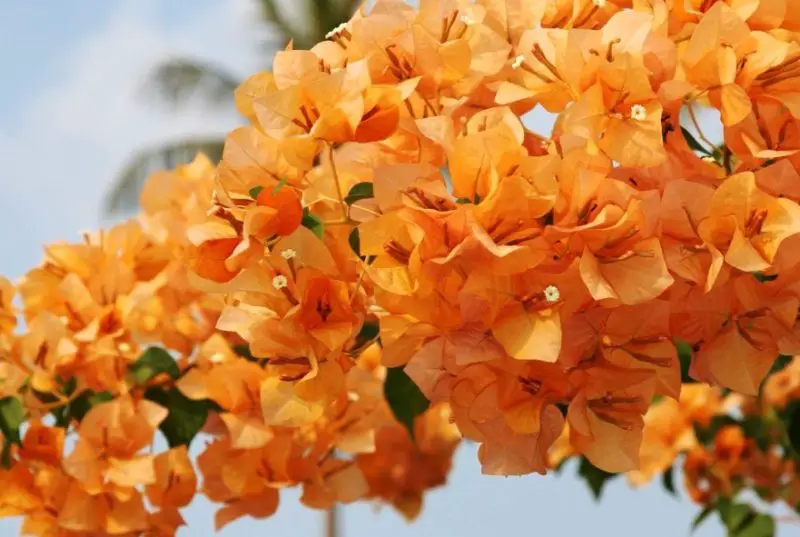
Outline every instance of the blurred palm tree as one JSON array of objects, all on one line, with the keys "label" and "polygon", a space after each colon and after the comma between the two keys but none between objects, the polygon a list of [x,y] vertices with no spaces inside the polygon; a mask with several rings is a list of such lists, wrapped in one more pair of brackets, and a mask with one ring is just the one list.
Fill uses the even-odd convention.
[{"label": "blurred palm tree", "polygon": [[[158,169],[168,169],[191,160],[197,152],[202,151],[211,159],[217,161],[221,158],[224,136],[208,138],[193,138],[177,140],[142,150],[133,155],[113,183],[106,196],[104,211],[108,216],[130,211],[138,205],[138,194],[144,182],[151,173]],[[222,67],[199,60],[187,58],[174,58],[164,61],[154,69],[149,80],[159,97],[176,108],[191,99],[201,99],[207,106],[232,106],[234,91],[240,82],[239,78]],[[275,38],[268,43],[265,54],[269,59],[277,48],[292,40],[296,48],[307,49],[323,39],[329,30],[348,20],[361,0],[282,0],[285,5],[296,2],[303,5],[302,21],[292,22],[278,5],[281,0],[255,0],[259,8],[259,23],[265,25]]]}]

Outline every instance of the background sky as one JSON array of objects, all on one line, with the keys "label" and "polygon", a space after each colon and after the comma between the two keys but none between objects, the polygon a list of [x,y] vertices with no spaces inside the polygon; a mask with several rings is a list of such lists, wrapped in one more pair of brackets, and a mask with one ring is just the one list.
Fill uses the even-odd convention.
[{"label": "background sky", "polygon": [[[226,132],[239,121],[232,110],[209,111],[198,104],[175,112],[149,98],[143,87],[147,72],[157,62],[172,55],[198,56],[225,66],[242,77],[264,67],[263,34],[255,24],[249,0],[0,0],[0,273],[15,279],[40,262],[42,243],[77,239],[79,231],[101,225],[100,208],[105,191],[131,150],[183,135]],[[558,536],[672,537],[688,535],[691,522],[699,509],[683,496],[677,500],[667,495],[658,483],[634,491],[620,478],[609,485],[600,504],[595,504],[584,484],[574,477],[576,467],[568,466],[561,476],[507,478],[481,476],[474,445],[459,450],[448,486],[429,494],[421,517],[410,525],[390,509],[364,504],[345,507],[343,537],[417,537]],[[277,515],[265,521],[239,520],[217,535],[232,537],[249,533],[282,537],[322,535],[322,514],[300,506],[297,492],[285,492]],[[199,498],[184,512],[189,525],[178,536],[204,537],[213,535],[213,507]],[[699,537],[723,535],[722,527],[714,518],[694,534]],[[18,520],[0,520],[0,537],[18,535]],[[781,527],[780,537],[789,537],[798,527]]]}]

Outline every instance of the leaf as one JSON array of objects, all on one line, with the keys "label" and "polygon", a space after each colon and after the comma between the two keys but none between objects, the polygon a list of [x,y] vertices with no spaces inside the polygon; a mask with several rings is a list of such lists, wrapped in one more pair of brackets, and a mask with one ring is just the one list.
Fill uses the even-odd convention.
[{"label": "leaf", "polygon": [[388,368],[384,384],[384,396],[395,418],[406,427],[410,434],[412,439],[415,439],[414,424],[415,418],[425,412],[430,404],[421,391],[405,371],[403,367]]},{"label": "leaf", "polygon": [[695,424],[695,433],[699,442],[703,444],[707,444],[713,441],[716,436],[718,431],[725,425],[735,425],[739,423],[734,418],[729,415],[717,415],[712,418],[707,427],[701,427]]},{"label": "leaf", "polygon": [[95,406],[113,400],[113,395],[107,391],[97,393],[87,389],[67,405],[65,411],[65,419],[69,420],[73,418],[80,422],[88,411]]},{"label": "leaf", "polygon": [[681,380],[683,384],[691,383],[695,383],[694,379],[690,378],[689,371],[691,365],[692,355],[692,347],[684,341],[680,340],[676,340],[675,343],[677,349],[679,361],[681,368]]},{"label": "leaf", "polygon": [[665,470],[662,475],[662,484],[665,490],[672,495],[677,497],[677,492],[675,488],[674,479],[674,468],[675,467],[671,466]]},{"label": "leaf", "polygon": [[746,416],[741,422],[741,426],[745,436],[754,440],[760,449],[767,451],[771,442],[769,429],[763,417],[759,416]]},{"label": "leaf", "polygon": [[324,223],[320,218],[309,211],[308,208],[304,208],[303,217],[301,222],[303,226],[311,230],[318,238],[323,239],[325,234]]},{"label": "leaf", "polygon": [[788,440],[796,455],[800,455],[800,405],[792,405],[793,408],[791,409],[786,418],[786,428]]},{"label": "leaf", "polygon": [[257,199],[260,194],[264,188],[263,186],[255,186],[249,190],[249,194],[253,199]]},{"label": "leaf", "polygon": [[7,440],[13,444],[21,445],[20,427],[24,420],[24,410],[21,402],[17,397],[10,396],[0,399],[0,431]]},{"label": "leaf", "polygon": [[592,492],[595,500],[600,500],[605,483],[621,474],[610,473],[600,469],[593,465],[587,458],[582,457],[578,471],[579,476],[583,477]]},{"label": "leaf", "polygon": [[351,352],[355,352],[362,349],[377,338],[380,332],[380,327],[378,322],[365,322],[355,339]]},{"label": "leaf", "polygon": [[285,186],[288,180],[288,177],[284,177],[279,180],[279,182],[273,187],[272,192],[273,196],[277,194],[283,186]]},{"label": "leaf", "polygon": [[740,531],[754,521],[757,516],[756,512],[750,505],[744,504],[735,504],[720,509],[720,515],[725,526],[728,530],[731,537],[738,536]]},{"label": "leaf", "polygon": [[345,197],[344,200],[346,204],[351,205],[361,200],[372,198],[374,197],[374,192],[373,183],[369,182],[361,182],[353,186]]},{"label": "leaf", "polygon": [[358,228],[354,228],[350,234],[348,238],[348,242],[352,250],[359,258],[364,259],[360,251],[360,234]]},{"label": "leaf", "polygon": [[762,283],[774,281],[778,278],[778,274],[766,274],[762,272],[756,272],[752,274],[758,281]]},{"label": "leaf", "polygon": [[168,374],[173,380],[177,380],[180,376],[180,371],[177,363],[173,357],[164,349],[157,347],[150,347],[143,353],[135,363],[129,366],[129,370],[131,378],[136,384],[143,385],[158,375],[164,373]]},{"label": "leaf", "polygon": [[734,533],[735,537],[774,537],[775,533],[775,521],[772,516],[765,514],[758,514],[747,524],[740,528]]},{"label": "leaf", "polygon": [[0,466],[5,469],[9,469],[11,466],[11,443],[8,438],[4,438],[3,441],[2,450],[0,454]]},{"label": "leaf", "polygon": [[682,126],[681,129],[682,133],[689,147],[693,150],[704,154],[705,155],[710,156],[713,154],[701,144],[699,142],[691,133],[689,130]]},{"label": "leaf", "polygon": [[210,406],[208,401],[197,401],[187,398],[176,388],[171,388],[167,391],[157,388],[150,388],[145,394],[145,398],[159,404],[167,409],[169,413],[165,420],[160,424],[159,428],[167,440],[168,444],[171,448],[181,445],[189,445],[205,424]]},{"label": "leaf", "polygon": [[694,532],[711,514],[715,511],[714,506],[707,506],[693,519],[691,527],[691,532]]}]

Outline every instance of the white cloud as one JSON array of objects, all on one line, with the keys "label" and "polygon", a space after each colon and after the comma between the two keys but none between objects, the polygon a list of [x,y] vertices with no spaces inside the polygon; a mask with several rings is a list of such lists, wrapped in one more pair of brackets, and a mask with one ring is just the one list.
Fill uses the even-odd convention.
[{"label": "white cloud", "polygon": [[187,13],[183,19],[166,24],[159,20],[155,1],[125,0],[106,25],[87,36],[64,55],[65,62],[56,70],[67,75],[43,88],[31,88],[33,96],[25,103],[20,127],[14,132],[0,132],[0,155],[3,165],[0,175],[0,228],[7,239],[0,241],[0,272],[16,277],[39,261],[41,243],[76,237],[77,230],[96,226],[99,221],[99,210],[105,190],[132,150],[163,141],[194,135],[223,133],[236,124],[237,118],[231,110],[210,111],[199,105],[192,105],[175,112],[146,98],[142,89],[148,73],[158,61],[177,55],[203,58],[243,76],[262,65],[257,28],[249,14],[253,5],[247,0],[212,2]]}]

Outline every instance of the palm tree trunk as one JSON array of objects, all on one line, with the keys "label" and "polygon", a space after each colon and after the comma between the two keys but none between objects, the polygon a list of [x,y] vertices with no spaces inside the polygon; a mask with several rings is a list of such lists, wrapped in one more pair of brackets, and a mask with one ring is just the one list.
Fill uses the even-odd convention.
[{"label": "palm tree trunk", "polygon": [[337,505],[333,505],[325,514],[325,537],[339,537],[339,516],[338,509]]}]

